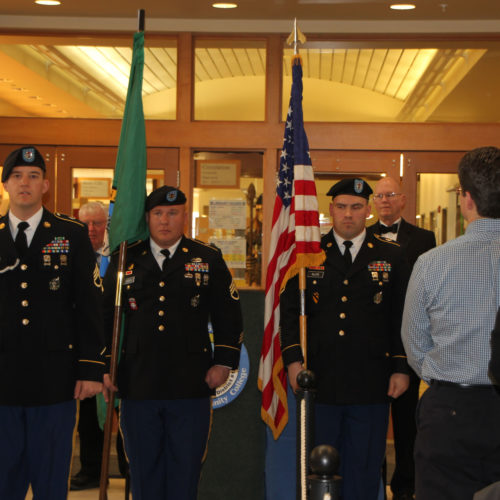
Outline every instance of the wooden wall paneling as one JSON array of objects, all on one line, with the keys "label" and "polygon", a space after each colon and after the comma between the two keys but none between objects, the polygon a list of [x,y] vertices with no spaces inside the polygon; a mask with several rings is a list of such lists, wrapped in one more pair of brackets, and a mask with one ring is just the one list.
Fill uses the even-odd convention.
[{"label": "wooden wall paneling", "polygon": [[178,38],[177,53],[177,120],[180,122],[190,122],[193,117],[194,89],[194,60],[193,37],[191,33],[181,33]]},{"label": "wooden wall paneling", "polygon": [[189,237],[193,237],[191,229],[192,225],[193,197],[192,199],[195,178],[193,154],[191,148],[179,148],[179,188],[186,194],[187,200],[186,207],[188,216],[187,235]]},{"label": "wooden wall paneling", "polygon": [[[500,123],[481,124],[349,123],[305,123],[311,150],[409,151],[416,152],[465,151],[487,144],[500,146]],[[192,122],[148,120],[146,126],[149,147],[194,147],[208,149],[223,145],[227,148],[251,149],[282,148],[283,128],[281,122]],[[118,146],[121,124],[121,120],[67,119],[43,118],[19,118],[3,117],[0,121],[0,135],[3,144],[75,145]]]},{"label": "wooden wall paneling", "polygon": [[281,123],[281,105],[282,83],[282,56],[283,46],[281,37],[278,35],[268,36],[267,43],[266,74],[266,123]]}]

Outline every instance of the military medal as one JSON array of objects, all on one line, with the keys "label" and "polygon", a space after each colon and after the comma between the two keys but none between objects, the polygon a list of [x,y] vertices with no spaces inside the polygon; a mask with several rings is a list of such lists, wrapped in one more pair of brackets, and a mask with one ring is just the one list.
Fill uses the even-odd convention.
[{"label": "military medal", "polygon": [[380,291],[376,293],[374,297],[374,303],[376,304],[380,304],[382,301],[382,291]]},{"label": "military medal", "polygon": [[67,255],[65,254],[61,254],[60,257],[60,264],[63,266],[67,266]]},{"label": "military medal", "polygon": [[388,282],[389,280],[389,273],[385,271],[382,273],[382,277],[383,281]]},{"label": "military medal", "polygon": [[58,277],[56,277],[49,282],[49,288],[51,291],[55,291],[59,290],[60,286],[60,278]]},{"label": "military medal", "polygon": [[196,286],[198,286],[198,288],[201,284],[201,273],[197,273],[199,272],[195,273],[195,278]]},{"label": "military medal", "polygon": [[208,274],[204,274],[203,277],[203,283],[205,286],[208,285],[209,280],[209,276]]},{"label": "military medal", "polygon": [[377,271],[373,271],[371,272],[372,280],[374,281],[378,281],[379,277],[378,278],[378,273]]}]

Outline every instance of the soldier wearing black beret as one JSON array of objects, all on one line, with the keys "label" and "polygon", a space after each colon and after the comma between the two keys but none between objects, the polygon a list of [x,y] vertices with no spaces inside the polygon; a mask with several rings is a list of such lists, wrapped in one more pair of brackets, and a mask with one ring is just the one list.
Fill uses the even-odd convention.
[{"label": "soldier wearing black beret", "polygon": [[[367,236],[364,224],[371,211],[368,200],[372,190],[364,180],[357,178],[346,178],[335,184],[327,193],[332,197],[330,212],[333,222],[332,230],[322,238],[321,245],[327,257],[323,264],[306,270],[307,289],[306,296],[308,367],[317,375],[315,444],[331,444],[340,452],[340,474],[343,478],[341,497],[345,500],[377,500],[380,483],[380,472],[384,458],[390,400],[402,394],[408,386],[408,369],[400,335],[400,328],[408,270],[398,244],[375,235]],[[292,387],[296,390],[296,377],[302,366],[303,360],[299,338],[299,304],[298,281],[296,277],[289,281],[280,299],[282,355]]]},{"label": "soldier wearing black beret", "polygon": [[[123,301],[126,309],[124,338],[117,378],[118,391],[122,399],[120,420],[127,454],[130,462],[131,485],[134,498],[166,500],[196,500],[202,459],[206,447],[210,423],[211,401],[215,388],[225,382],[231,369],[237,369],[242,339],[242,321],[238,292],[220,252],[217,248],[182,235],[187,220],[185,194],[175,187],[164,186],[150,193],[146,201],[146,216],[151,238],[130,246],[127,255]],[[105,277],[104,286],[107,331],[111,333],[117,260],[114,255]],[[209,335],[209,319],[213,328],[213,346]]]},{"label": "soldier wearing black beret", "polygon": [[101,284],[91,244],[84,224],[66,216],[49,212],[42,205],[42,197],[49,189],[44,158],[34,146],[26,146],[12,152],[3,163],[2,181],[10,199],[9,211],[0,221],[0,469],[0,499],[25,499],[30,483],[35,498],[42,500],[66,500],[73,434],[77,409],[76,400],[92,396],[101,391],[104,368],[102,318],[100,311]]}]

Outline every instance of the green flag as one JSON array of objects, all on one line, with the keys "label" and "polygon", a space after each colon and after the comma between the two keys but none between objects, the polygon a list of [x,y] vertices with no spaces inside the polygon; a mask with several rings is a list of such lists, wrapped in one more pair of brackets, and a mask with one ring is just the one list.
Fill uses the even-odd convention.
[{"label": "green flag", "polygon": [[109,239],[110,251],[115,251],[123,240],[131,243],[140,239],[147,239],[148,231],[145,219],[146,179],[147,159],[145,125],[142,98],[142,90],[144,59],[144,31],[134,33],[134,42],[130,76],[113,182],[112,202],[110,206],[110,218]]}]

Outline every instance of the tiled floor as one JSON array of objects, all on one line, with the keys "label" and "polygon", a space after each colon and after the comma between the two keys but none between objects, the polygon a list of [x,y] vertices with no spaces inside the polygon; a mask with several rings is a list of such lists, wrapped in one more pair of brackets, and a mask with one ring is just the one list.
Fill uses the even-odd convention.
[{"label": "tiled floor", "polygon": [[[111,478],[109,484],[107,492],[107,500],[125,500],[125,479]],[[75,492],[70,492],[68,496],[68,500],[98,500],[99,496],[99,489],[94,489]],[[392,442],[388,442],[387,452],[388,470],[389,476],[391,475],[394,467],[394,452]],[[391,500],[393,498],[388,488],[387,495],[387,500]],[[110,470],[113,470],[113,452],[112,454],[110,464]],[[29,493],[25,500],[31,500],[32,496]],[[224,499],[227,500],[233,500],[231,499]]]}]

